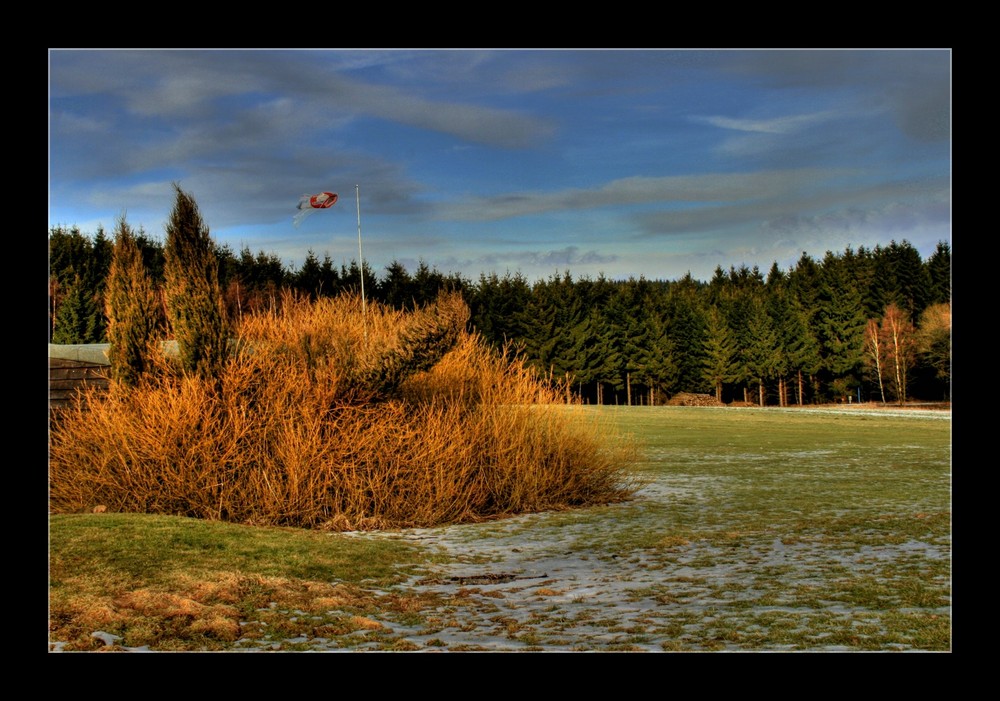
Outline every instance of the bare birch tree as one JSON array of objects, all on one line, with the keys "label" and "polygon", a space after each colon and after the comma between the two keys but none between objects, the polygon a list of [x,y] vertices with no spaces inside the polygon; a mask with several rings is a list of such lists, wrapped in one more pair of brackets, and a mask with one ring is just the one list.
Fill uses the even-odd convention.
[{"label": "bare birch tree", "polygon": [[883,380],[884,350],[880,325],[878,321],[874,319],[868,319],[865,335],[865,355],[867,363],[873,370],[877,378],[880,392],[881,402],[886,403],[885,389]]},{"label": "bare birch tree", "polygon": [[891,367],[890,384],[896,399],[900,405],[905,404],[909,369],[913,367],[916,357],[916,345],[915,328],[906,312],[892,302],[887,306],[881,325],[881,330],[886,348],[887,360]]}]

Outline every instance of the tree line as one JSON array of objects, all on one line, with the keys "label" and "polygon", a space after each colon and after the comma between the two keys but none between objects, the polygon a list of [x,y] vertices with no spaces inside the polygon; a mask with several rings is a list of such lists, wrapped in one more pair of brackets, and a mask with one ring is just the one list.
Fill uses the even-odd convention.
[{"label": "tree line", "polygon": [[[925,261],[906,240],[872,248],[851,248],[816,259],[806,253],[786,271],[774,263],[766,273],[746,266],[717,267],[710,281],[695,280],[690,274],[675,280],[575,278],[567,271],[531,282],[521,273],[481,274],[477,280],[440,272],[422,262],[412,273],[395,260],[380,275],[356,261],[339,265],[310,251],[300,267],[285,265],[277,255],[213,243],[223,314],[231,319],[278,307],[289,292],[315,299],[359,291],[363,279],[367,297],[398,309],[413,309],[433,301],[442,290],[461,293],[471,311],[470,325],[496,348],[521,354],[542,374],[588,404],[661,404],[678,392],[711,393],[724,402],[781,405],[849,401],[905,402],[909,399],[950,399],[951,335],[951,250],[943,241]],[[73,227],[56,227],[49,231],[49,343],[108,343],[106,300],[115,240],[100,228],[92,237]],[[165,334],[167,321],[165,246],[140,229],[131,235],[137,262],[148,274],[157,312],[148,322]]]}]

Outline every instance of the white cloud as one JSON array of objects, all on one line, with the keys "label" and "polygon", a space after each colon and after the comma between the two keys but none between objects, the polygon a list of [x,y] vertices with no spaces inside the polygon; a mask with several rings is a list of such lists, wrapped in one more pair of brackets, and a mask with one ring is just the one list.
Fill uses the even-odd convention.
[{"label": "white cloud", "polygon": [[807,114],[793,115],[764,119],[739,119],[719,116],[695,117],[694,119],[723,129],[747,132],[774,134],[786,134],[799,131],[806,127],[830,120],[840,115],[835,111],[823,111]]}]

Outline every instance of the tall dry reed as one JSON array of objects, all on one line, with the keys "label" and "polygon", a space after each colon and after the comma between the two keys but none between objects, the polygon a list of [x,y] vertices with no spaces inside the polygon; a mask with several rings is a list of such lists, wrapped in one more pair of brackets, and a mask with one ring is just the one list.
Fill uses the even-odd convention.
[{"label": "tall dry reed", "polygon": [[310,302],[286,297],[279,311],[246,317],[219,384],[179,373],[166,359],[135,388],[114,385],[107,394],[86,393],[54,422],[50,437],[50,506],[56,512],[76,512],[104,505],[108,510],[173,514],[259,525],[286,525],[341,530],[417,526],[484,520],[519,513],[617,501],[629,497],[633,487],[627,469],[632,449],[606,426],[589,421],[582,408],[562,405],[564,393],[539,381],[518,359],[498,354],[464,328],[469,312],[458,295],[445,295],[426,308],[405,314],[370,302],[364,314],[358,297],[343,297]]}]

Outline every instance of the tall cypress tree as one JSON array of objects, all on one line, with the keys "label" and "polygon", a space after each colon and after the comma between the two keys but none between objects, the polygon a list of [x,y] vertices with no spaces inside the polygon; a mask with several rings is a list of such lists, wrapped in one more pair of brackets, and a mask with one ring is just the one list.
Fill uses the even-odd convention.
[{"label": "tall cypress tree", "polygon": [[167,306],[172,330],[177,343],[183,370],[207,379],[218,379],[227,354],[228,328],[218,275],[218,265],[209,231],[202,218],[195,200],[175,184],[176,201],[166,228],[165,269]]},{"label": "tall cypress tree", "polygon": [[118,222],[106,290],[105,305],[108,324],[107,334],[110,345],[109,354],[112,377],[125,385],[134,386],[148,367],[148,345],[153,339],[157,324],[157,297],[152,280],[143,262],[143,255],[135,236],[123,215]]}]

